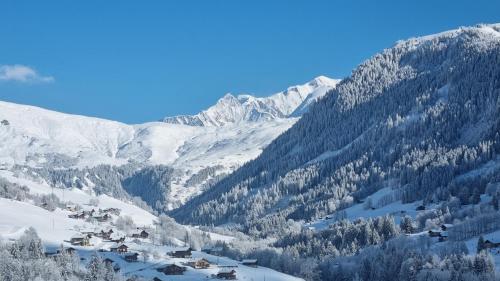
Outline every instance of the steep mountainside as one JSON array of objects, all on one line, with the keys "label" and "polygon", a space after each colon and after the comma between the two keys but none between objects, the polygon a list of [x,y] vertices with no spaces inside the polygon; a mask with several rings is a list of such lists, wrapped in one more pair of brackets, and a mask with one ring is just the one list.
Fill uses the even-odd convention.
[{"label": "steep mountainside", "polygon": [[213,106],[195,115],[184,115],[172,117],[167,117],[163,121],[167,123],[182,124],[193,126],[222,126],[247,121],[256,122],[254,121],[273,120],[292,116],[297,117],[306,112],[310,104],[326,94],[326,92],[333,89],[340,80],[332,79],[324,76],[320,76],[305,84],[291,87],[284,91],[268,97],[260,98],[254,97],[250,95],[244,95],[234,96],[228,93]]},{"label": "steep mountainside", "polygon": [[263,232],[289,219],[310,220],[345,209],[386,186],[391,193],[384,200],[390,202],[400,200],[405,203],[423,200],[425,204],[459,197],[461,204],[475,203],[488,185],[500,181],[500,160],[497,156],[500,151],[500,24],[463,28],[429,36],[402,41],[369,59],[354,70],[351,76],[337,85],[336,89],[316,104],[293,127],[271,143],[258,158],[248,163],[203,194],[171,213],[182,222],[206,224],[240,223],[250,231]]}]

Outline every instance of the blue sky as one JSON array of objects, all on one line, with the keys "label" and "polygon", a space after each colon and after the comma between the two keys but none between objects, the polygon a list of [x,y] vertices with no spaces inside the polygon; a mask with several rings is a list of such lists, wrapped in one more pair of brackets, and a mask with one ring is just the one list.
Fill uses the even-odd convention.
[{"label": "blue sky", "polygon": [[194,113],[209,106],[225,93],[250,93],[262,96],[282,90],[288,86],[303,83],[319,75],[340,78],[347,76],[354,67],[377,52],[392,45],[396,40],[443,31],[461,26],[482,23],[500,22],[500,1],[486,0],[464,1],[293,1],[215,1],[37,1],[7,0],[0,3],[0,100],[36,105],[59,111],[95,116],[132,123],[156,120],[165,116]]}]

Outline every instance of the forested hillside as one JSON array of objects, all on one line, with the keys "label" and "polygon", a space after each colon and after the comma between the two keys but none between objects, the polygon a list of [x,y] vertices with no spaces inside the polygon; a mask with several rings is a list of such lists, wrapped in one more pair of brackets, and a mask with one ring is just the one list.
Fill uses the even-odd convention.
[{"label": "forested hillside", "polygon": [[[498,181],[498,170],[500,143],[500,25],[483,25],[470,28],[463,28],[435,35],[402,41],[366,61],[321,100],[290,129],[270,144],[258,158],[248,163],[214,187],[173,212],[176,219],[186,223],[208,224],[239,223],[248,231],[254,230],[261,235],[290,219],[307,221],[344,209],[385,187],[392,191],[385,203],[400,200],[404,203],[422,200],[427,203],[459,198],[461,204],[477,203],[480,194],[484,193],[487,185]],[[480,170],[475,177],[460,176],[475,170]]]}]

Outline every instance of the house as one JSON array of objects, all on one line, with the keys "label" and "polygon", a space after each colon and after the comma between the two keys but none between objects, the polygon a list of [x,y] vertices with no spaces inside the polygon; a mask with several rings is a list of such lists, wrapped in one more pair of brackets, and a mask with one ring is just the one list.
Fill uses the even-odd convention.
[{"label": "house", "polygon": [[236,278],[236,271],[233,269],[222,269],[217,273],[216,277],[220,279],[233,280],[237,279]]},{"label": "house", "polygon": [[76,234],[75,235],[71,237],[70,242],[73,245],[85,246],[89,246],[90,244],[88,235]]},{"label": "house", "polygon": [[75,213],[68,215],[69,218],[78,219],[85,219],[85,213],[83,212],[79,212],[81,213]]},{"label": "house", "polygon": [[141,231],[136,233],[133,233],[132,236],[134,238],[148,238],[149,234],[149,233],[144,230]]},{"label": "house", "polygon": [[76,205],[72,204],[68,204],[67,206],[66,204],[66,210],[73,212],[75,212],[77,209]]},{"label": "house", "polygon": [[167,254],[172,257],[179,258],[187,258],[191,257],[192,253],[191,254],[192,249],[189,247],[185,248],[180,248],[174,251],[172,251],[168,253]]},{"label": "house", "polygon": [[194,260],[188,262],[187,265],[193,267],[191,268],[200,269],[205,269],[210,267],[210,265],[209,261],[203,258],[202,259]]},{"label": "house", "polygon": [[118,243],[110,247],[111,252],[124,253],[128,251],[128,246],[124,245],[126,244],[120,244]]},{"label": "house", "polygon": [[[72,247],[69,247],[61,249],[66,252],[64,253],[70,254],[74,254],[76,250],[76,249]],[[58,253],[62,252],[60,251],[62,250],[58,250]]]},{"label": "house", "polygon": [[489,240],[485,240],[483,246],[484,244],[484,248],[498,248],[500,247],[500,243],[496,243]]},{"label": "house", "polygon": [[426,209],[424,205],[421,205],[417,207],[416,210],[417,211],[421,211],[426,210]]},{"label": "house", "polygon": [[245,259],[240,262],[244,265],[253,267],[257,267],[257,259]]},{"label": "house", "polygon": [[429,230],[428,233],[430,237],[440,237],[441,235],[441,231],[437,230]]},{"label": "house", "polygon": [[102,215],[93,215],[92,217],[99,222],[105,222],[109,220],[111,218],[110,215],[106,214]]},{"label": "house", "polygon": [[450,230],[448,229],[454,226],[451,224],[442,224],[441,227],[442,230],[445,231]]},{"label": "house", "polygon": [[102,230],[96,235],[105,239],[110,239],[110,238],[114,231],[111,229],[110,229],[106,231],[104,230]]},{"label": "house", "polygon": [[167,275],[183,275],[184,271],[186,271],[186,268],[175,264],[169,264],[171,265],[167,265],[161,268],[158,268],[157,271],[161,272]]},{"label": "house", "polygon": [[130,262],[137,262],[139,253],[132,253],[134,254],[129,254],[124,256],[125,261]]},{"label": "house", "polygon": [[105,209],[101,212],[106,213],[113,214],[119,216],[121,211],[119,210],[121,209],[115,208],[109,208]]}]

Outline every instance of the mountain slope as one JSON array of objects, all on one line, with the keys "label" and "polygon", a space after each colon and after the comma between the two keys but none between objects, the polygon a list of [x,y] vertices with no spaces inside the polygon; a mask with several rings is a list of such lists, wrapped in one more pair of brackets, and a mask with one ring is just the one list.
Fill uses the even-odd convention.
[{"label": "mountain slope", "polygon": [[456,177],[489,161],[499,161],[496,157],[500,150],[500,24],[463,28],[434,35],[402,41],[368,60],[355,69],[350,77],[344,80],[327,96],[316,104],[293,127],[271,143],[258,158],[248,163],[205,193],[193,199],[172,213],[179,221],[206,224],[241,223],[247,231],[272,229],[288,219],[313,219],[344,209],[384,187],[390,187],[392,200],[401,200],[405,203],[423,199],[428,202],[460,196],[464,205],[473,201],[471,194],[482,194],[487,184],[500,180],[492,174],[476,176],[463,190],[458,184]]},{"label": "mountain slope", "polygon": [[[111,194],[115,196],[126,196],[126,192],[133,196],[138,196],[152,206],[162,209],[171,209],[178,206],[194,195],[199,194],[220,178],[236,169],[244,163],[258,156],[264,147],[298,120],[299,114],[293,117],[283,118],[285,113],[290,113],[300,101],[310,96],[319,97],[332,87],[324,85],[335,81],[325,77],[320,77],[303,86],[292,87],[287,91],[268,98],[238,97],[246,100],[245,106],[250,107],[261,104],[266,110],[272,108],[279,118],[262,119],[249,117],[253,114],[259,115],[256,110],[246,112],[248,116],[236,123],[227,123],[223,126],[192,126],[159,122],[132,125],[96,118],[60,113],[36,107],[5,102],[0,102],[0,120],[4,120],[0,126],[0,167],[38,176],[56,186],[65,187],[93,187],[95,192]],[[239,100],[237,104],[226,103],[224,109],[233,112],[243,109]]]},{"label": "mountain slope", "polygon": [[213,106],[195,115],[184,115],[164,118],[163,121],[167,123],[182,124],[193,126],[221,126],[248,121],[254,122],[258,121],[279,119],[291,116],[298,117],[307,110],[311,103],[323,96],[330,90],[334,89],[336,84],[341,80],[332,79],[324,76],[320,76],[305,84],[291,87],[284,91],[268,97],[260,98],[254,97],[250,95],[244,95],[234,96],[228,93]]}]

